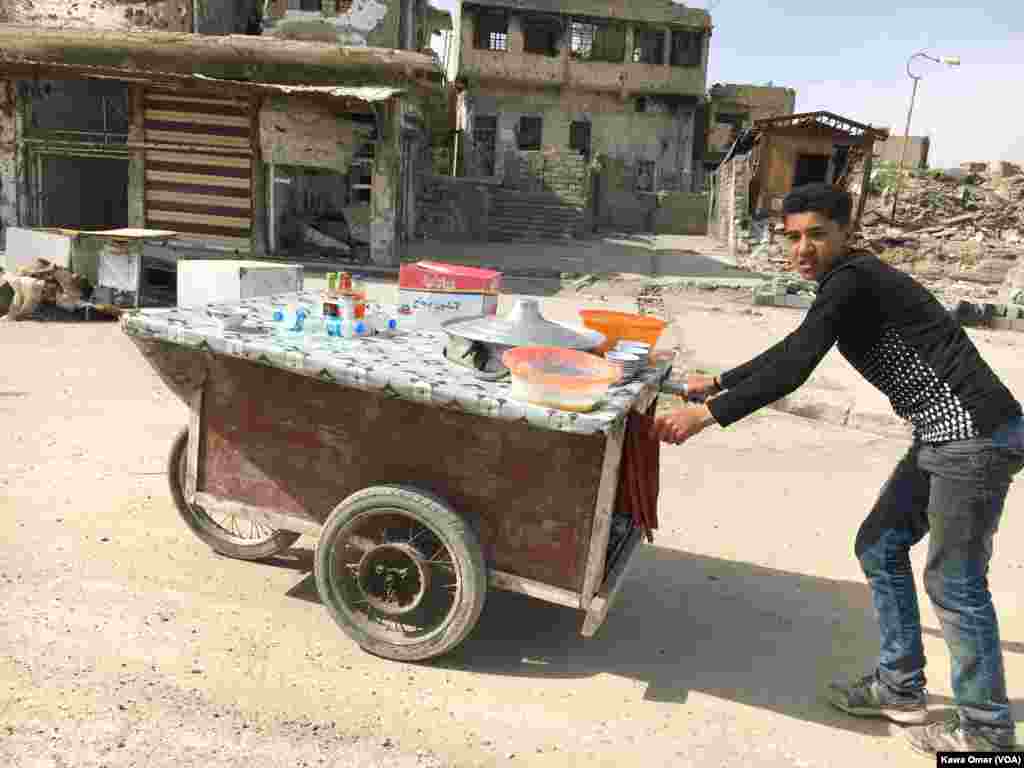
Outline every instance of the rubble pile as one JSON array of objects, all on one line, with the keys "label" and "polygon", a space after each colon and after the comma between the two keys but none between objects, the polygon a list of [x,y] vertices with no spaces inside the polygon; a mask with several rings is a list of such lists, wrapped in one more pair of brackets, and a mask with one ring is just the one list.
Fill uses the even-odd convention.
[{"label": "rubble pile", "polygon": [[994,299],[1024,250],[1024,176],[1017,167],[1006,163],[995,163],[987,168],[973,164],[964,169],[905,175],[897,206],[897,220],[888,219],[892,204],[891,187],[871,197],[866,207],[856,245],[874,252],[882,259],[911,273],[933,290],[950,298]]},{"label": "rubble pile", "polygon": [[66,311],[73,311],[79,308],[81,302],[92,295],[92,287],[87,279],[63,267],[58,266],[44,259],[37,258],[31,265],[20,267],[14,274],[0,271],[0,321],[14,321],[29,317],[43,304],[53,304]]},{"label": "rubble pile", "polygon": [[[1024,252],[1024,174],[1016,165],[1001,163],[971,164],[956,170],[906,173],[897,202],[897,221],[890,220],[893,190],[891,186],[870,196],[852,246],[873,252],[887,262],[913,275],[948,305],[960,300],[981,301],[1002,300],[1024,303],[1024,261],[1017,261]],[[774,231],[763,233],[750,252],[739,258],[744,268],[767,275],[788,271],[787,253],[778,224]]]}]

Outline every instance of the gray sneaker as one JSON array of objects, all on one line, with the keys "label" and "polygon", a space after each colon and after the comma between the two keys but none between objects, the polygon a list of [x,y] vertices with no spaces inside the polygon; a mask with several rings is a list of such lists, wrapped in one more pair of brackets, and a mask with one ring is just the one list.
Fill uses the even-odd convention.
[{"label": "gray sneaker", "polygon": [[974,728],[965,728],[957,714],[953,714],[947,721],[907,728],[905,734],[912,748],[922,754],[932,756],[939,752],[1000,752],[1004,751],[1017,752],[1022,748],[1014,743],[1013,730],[1007,729],[1005,736],[990,735]]},{"label": "gray sneaker", "polygon": [[878,717],[887,719],[900,724],[923,724],[928,722],[927,698],[924,691],[912,694],[902,695],[893,694],[880,682],[874,673],[850,682],[833,682],[828,685],[828,699],[835,707],[851,715],[862,717]]}]

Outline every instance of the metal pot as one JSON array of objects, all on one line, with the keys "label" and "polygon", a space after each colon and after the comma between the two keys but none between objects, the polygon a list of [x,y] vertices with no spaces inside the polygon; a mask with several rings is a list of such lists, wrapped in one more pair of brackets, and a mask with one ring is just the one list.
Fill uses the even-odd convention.
[{"label": "metal pot", "polygon": [[445,357],[452,362],[475,369],[479,378],[497,381],[510,373],[501,361],[502,354],[509,349],[524,346],[549,346],[589,351],[598,347],[607,340],[603,334],[587,329],[577,329],[545,319],[540,312],[539,301],[535,299],[519,298],[510,313],[502,317],[487,315],[470,318],[458,318],[443,322],[442,327],[448,337],[444,351]]}]

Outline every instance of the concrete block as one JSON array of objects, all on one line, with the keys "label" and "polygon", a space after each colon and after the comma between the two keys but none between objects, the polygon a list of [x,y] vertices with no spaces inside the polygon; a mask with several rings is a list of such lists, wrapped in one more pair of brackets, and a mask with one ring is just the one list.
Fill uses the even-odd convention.
[{"label": "concrete block", "polygon": [[177,299],[179,307],[190,307],[216,303],[236,303],[244,299],[301,291],[303,287],[303,265],[257,261],[196,259],[178,261]]}]

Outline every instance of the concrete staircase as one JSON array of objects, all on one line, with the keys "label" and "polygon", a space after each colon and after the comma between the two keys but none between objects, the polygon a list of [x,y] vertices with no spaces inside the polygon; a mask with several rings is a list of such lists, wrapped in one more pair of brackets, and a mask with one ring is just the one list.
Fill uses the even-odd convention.
[{"label": "concrete staircase", "polygon": [[522,241],[569,240],[585,235],[587,217],[584,209],[565,203],[554,194],[528,193],[516,190],[495,189],[492,194],[489,213],[488,239],[495,242]]}]

